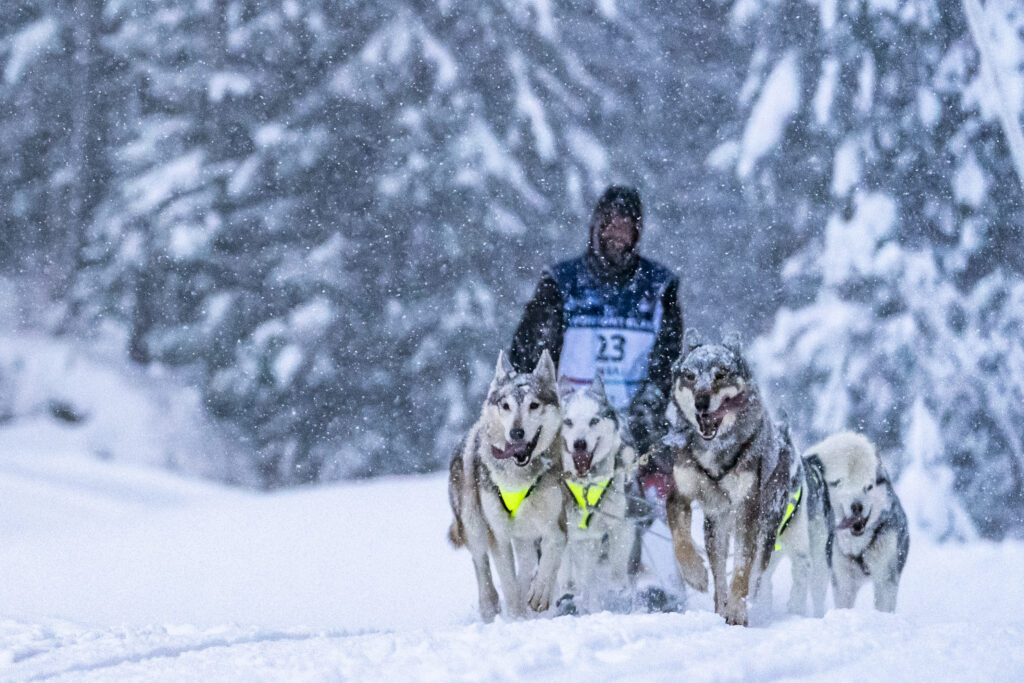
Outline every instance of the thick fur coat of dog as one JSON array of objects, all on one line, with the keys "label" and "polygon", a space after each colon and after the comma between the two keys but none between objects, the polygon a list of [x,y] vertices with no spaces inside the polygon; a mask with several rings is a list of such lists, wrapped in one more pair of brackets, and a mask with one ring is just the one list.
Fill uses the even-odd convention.
[{"label": "thick fur coat of dog", "polygon": [[[690,345],[690,351],[673,366],[672,396],[673,428],[664,441],[673,449],[675,488],[667,500],[666,509],[676,557],[684,580],[697,590],[707,591],[708,575],[691,536],[692,503],[699,502],[704,514],[705,543],[714,583],[715,610],[730,624],[748,624],[748,597],[756,592],[760,577],[768,565],[789,494],[789,485],[795,469],[793,449],[785,434],[778,429],[762,403],[750,369],[741,354],[737,339],[720,344]],[[731,540],[735,541],[732,581],[727,578],[726,565]]]},{"label": "thick fur coat of dog", "polygon": [[454,517],[448,538],[455,547],[466,546],[471,554],[478,584],[480,614],[485,621],[493,620],[500,608],[489,565],[493,561],[499,580],[507,615],[524,617],[528,608],[538,613],[549,609],[566,541],[564,501],[561,468],[560,415],[554,364],[546,350],[532,373],[516,373],[502,352],[480,416],[451,460],[449,471],[449,498]]},{"label": "thick fur coat of dog", "polygon": [[907,518],[874,446],[865,436],[850,432],[843,432],[829,437],[807,450],[804,461],[819,462],[827,488],[834,532],[828,543],[827,553],[831,569],[835,605],[839,608],[852,607],[860,587],[869,580],[873,585],[875,609],[891,612],[895,610],[899,581],[909,553],[909,532]]},{"label": "thick fur coat of dog", "polygon": [[572,611],[581,608],[589,613],[609,606],[607,600],[623,595],[627,588],[627,567],[635,533],[633,520],[626,518],[627,498],[626,488],[628,468],[634,466],[634,450],[622,442],[619,418],[607,397],[602,380],[599,376],[589,387],[575,392],[570,384],[560,383],[559,389],[563,422],[561,432],[563,448],[561,456],[568,544],[563,563],[563,586],[567,593],[560,601],[560,608],[567,609],[565,601],[570,601]]}]

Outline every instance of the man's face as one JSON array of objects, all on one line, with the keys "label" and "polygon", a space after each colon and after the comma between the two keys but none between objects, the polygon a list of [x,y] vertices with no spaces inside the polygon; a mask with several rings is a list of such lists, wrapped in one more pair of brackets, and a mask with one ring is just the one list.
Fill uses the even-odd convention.
[{"label": "man's face", "polygon": [[638,241],[640,233],[636,223],[632,218],[615,214],[610,214],[598,225],[596,237],[597,241],[597,254],[614,267],[622,266],[629,262]]}]

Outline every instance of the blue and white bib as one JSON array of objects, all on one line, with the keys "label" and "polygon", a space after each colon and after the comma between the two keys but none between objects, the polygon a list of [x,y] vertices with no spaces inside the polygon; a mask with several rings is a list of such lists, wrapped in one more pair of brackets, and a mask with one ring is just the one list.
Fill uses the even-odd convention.
[{"label": "blue and white bib", "polygon": [[623,285],[607,282],[596,275],[584,257],[556,264],[552,272],[562,298],[563,315],[566,326],[557,372],[579,386],[590,385],[596,374],[601,373],[609,400],[617,410],[624,411],[647,377],[649,360],[663,317],[663,297],[672,277],[670,271],[642,257],[631,279]]}]

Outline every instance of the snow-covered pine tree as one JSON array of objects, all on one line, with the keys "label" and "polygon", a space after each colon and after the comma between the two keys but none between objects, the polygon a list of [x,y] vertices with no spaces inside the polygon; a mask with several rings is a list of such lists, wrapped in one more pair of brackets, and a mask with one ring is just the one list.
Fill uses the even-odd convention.
[{"label": "snow-covered pine tree", "polygon": [[[736,317],[763,316],[776,297],[753,293],[770,240],[746,240],[735,183],[704,173],[704,163],[730,110],[747,48],[730,43],[725,5],[710,0],[682,9],[671,3],[572,2],[552,5],[522,1],[365,3],[342,0],[292,2],[148,0],[106,8],[104,46],[120,69],[110,161],[114,176],[88,226],[71,307],[86,329],[99,318],[119,318],[129,329],[129,353],[137,362],[185,366],[203,386],[208,406],[251,439],[254,478],[268,487],[323,478],[438,467],[474,414],[498,348],[506,344],[520,311],[544,265],[582,249],[587,215],[598,192],[611,180],[638,184],[648,204],[647,252],[689,274],[685,282],[699,294],[687,317],[719,316],[727,301],[742,301]],[[739,265],[725,281],[706,251],[729,255]]]},{"label": "snow-covered pine tree", "polygon": [[[1024,18],[1018,5],[993,0],[986,5],[988,26],[1015,26],[1016,30],[985,31],[1001,58],[1002,91],[991,89],[959,3],[919,0],[910,2],[823,2],[814,9],[801,2],[750,3],[741,21],[761,28],[746,133],[734,146],[734,167],[781,223],[787,220],[804,247],[785,264],[790,297],[771,329],[753,348],[757,365],[805,446],[831,431],[848,427],[864,431],[876,441],[891,469],[914,471],[914,484],[927,490],[903,491],[910,499],[944,501],[948,512],[910,510],[938,538],[970,535],[967,517],[986,536],[1024,533],[1024,447],[1019,429],[1023,386],[1021,327],[1021,191],[997,112],[1010,105],[1020,123],[1022,50],[1020,32]],[[809,28],[793,41],[777,29],[799,21]]]},{"label": "snow-covered pine tree", "polygon": [[0,158],[5,159],[0,172],[0,192],[6,201],[0,202],[0,267],[33,278],[33,285],[47,296],[63,299],[81,265],[81,248],[86,228],[109,185],[109,146],[116,144],[122,131],[112,123],[120,118],[119,80],[121,66],[104,41],[115,28],[104,12],[105,0],[13,0],[0,6]]}]

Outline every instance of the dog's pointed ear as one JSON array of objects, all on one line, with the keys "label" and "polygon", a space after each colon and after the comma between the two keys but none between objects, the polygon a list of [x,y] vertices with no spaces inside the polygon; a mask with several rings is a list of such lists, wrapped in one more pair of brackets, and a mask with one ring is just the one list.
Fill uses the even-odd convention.
[{"label": "dog's pointed ear", "polygon": [[560,401],[564,402],[575,390],[575,385],[569,378],[564,375],[560,375],[557,384],[557,392]]},{"label": "dog's pointed ear", "polygon": [[704,344],[703,338],[700,332],[695,328],[690,328],[685,331],[680,358],[680,362],[694,349]]},{"label": "dog's pointed ear", "polygon": [[588,392],[599,400],[599,402],[606,402],[607,396],[605,386],[601,374],[598,373],[589,387]]},{"label": "dog's pointed ear", "polygon": [[542,354],[533,372],[534,376],[539,380],[553,387],[556,386],[556,370],[550,354],[546,348]]},{"label": "dog's pointed ear", "polygon": [[876,472],[876,482],[888,482],[889,480],[888,474],[883,462],[879,458],[877,467]]},{"label": "dog's pointed ear", "polygon": [[512,371],[512,367],[502,349],[499,354],[495,369],[495,372],[490,386],[489,393],[493,391],[501,381],[505,379]]},{"label": "dog's pointed ear", "polygon": [[743,346],[742,337],[738,331],[732,331],[725,335],[722,344],[724,346],[738,355],[742,354]]},{"label": "dog's pointed ear", "polygon": [[514,367],[502,349],[499,353],[497,368],[502,372],[503,376],[513,375],[515,371]]}]

